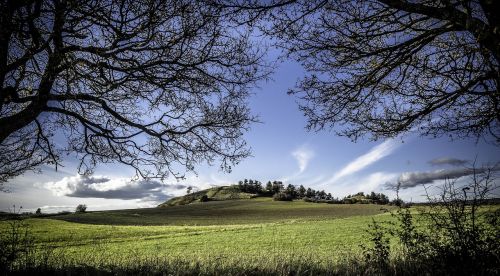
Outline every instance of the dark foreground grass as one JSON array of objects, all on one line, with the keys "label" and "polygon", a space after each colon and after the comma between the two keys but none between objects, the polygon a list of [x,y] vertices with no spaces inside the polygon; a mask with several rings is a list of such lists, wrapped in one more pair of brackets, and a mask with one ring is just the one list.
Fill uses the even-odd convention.
[{"label": "dark foreground grass", "polygon": [[[204,260],[190,260],[163,258],[152,258],[145,260],[132,260],[128,259],[121,262],[115,259],[113,264],[104,262],[97,266],[80,262],[73,262],[69,259],[63,258],[59,267],[43,264],[15,267],[8,275],[312,275],[385,275],[389,274],[398,275],[425,275],[427,271],[421,271],[419,265],[405,262],[401,259],[394,260],[389,267],[382,270],[377,267],[363,261],[360,256],[353,256],[346,258],[339,262],[330,262],[326,263],[315,260],[314,255],[307,258],[282,255],[276,256],[268,255],[261,258],[249,259],[243,262],[237,258],[213,258],[208,262]],[[458,275],[450,273],[449,275]]]}]

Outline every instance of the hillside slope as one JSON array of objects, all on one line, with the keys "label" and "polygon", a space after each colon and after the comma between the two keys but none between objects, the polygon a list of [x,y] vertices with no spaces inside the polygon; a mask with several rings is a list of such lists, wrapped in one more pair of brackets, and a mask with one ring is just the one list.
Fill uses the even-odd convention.
[{"label": "hillside slope", "polygon": [[248,199],[257,197],[257,195],[243,192],[236,185],[224,186],[215,187],[191,193],[183,196],[177,197],[172,198],[161,204],[157,207],[162,207],[184,205],[189,204],[193,202],[202,200],[202,197],[206,195],[206,201],[219,201],[223,200],[244,199]]}]

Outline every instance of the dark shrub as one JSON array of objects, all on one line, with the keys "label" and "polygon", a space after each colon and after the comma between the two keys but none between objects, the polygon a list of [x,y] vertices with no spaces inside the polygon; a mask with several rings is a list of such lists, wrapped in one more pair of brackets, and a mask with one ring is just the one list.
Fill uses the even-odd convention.
[{"label": "dark shrub", "polygon": [[76,208],[75,212],[78,213],[85,213],[87,208],[88,207],[84,204],[79,204]]},{"label": "dark shrub", "polygon": [[[32,260],[34,256],[33,254],[34,250],[34,239],[32,235],[28,224],[24,222],[23,216],[18,216],[16,217],[12,217],[5,223],[9,226],[1,229],[0,234],[0,275],[9,275],[9,271],[19,262],[26,260]],[[14,214],[19,214],[18,213],[15,209]]]},{"label": "dark shrub", "polygon": [[278,192],[280,193],[275,193],[273,196],[273,200],[278,201],[292,201],[293,199],[292,195],[282,192]]},{"label": "dark shrub", "polygon": [[209,201],[209,199],[207,195],[206,194],[202,196],[199,200],[201,202],[205,202]]}]

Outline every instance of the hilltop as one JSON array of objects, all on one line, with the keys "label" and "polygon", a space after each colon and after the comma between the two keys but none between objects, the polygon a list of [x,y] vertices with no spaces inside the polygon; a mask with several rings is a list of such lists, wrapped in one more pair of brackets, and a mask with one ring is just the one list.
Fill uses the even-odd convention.
[{"label": "hilltop", "polygon": [[[157,206],[161,208],[171,206],[187,205],[196,202],[218,201],[242,199],[248,199],[262,197],[272,198],[276,201],[282,201],[303,200],[307,202],[337,204],[390,204],[389,198],[385,194],[372,192],[367,194],[360,192],[353,195],[349,195],[341,199],[333,197],[331,193],[327,193],[323,190],[316,190],[309,188],[306,189],[303,185],[297,186],[289,184],[286,186],[280,181],[267,182],[264,187],[260,181],[249,180],[245,179],[244,181],[240,181],[238,185],[219,186],[191,193],[181,196],[172,198]],[[398,202],[392,201],[396,205],[401,203],[400,199]]]},{"label": "hilltop", "polygon": [[196,201],[219,201],[223,200],[246,199],[255,198],[259,194],[255,194],[241,191],[239,187],[235,185],[228,186],[220,186],[207,189],[195,192],[182,196],[172,198],[165,202],[157,206],[162,207],[184,205],[189,204]]}]

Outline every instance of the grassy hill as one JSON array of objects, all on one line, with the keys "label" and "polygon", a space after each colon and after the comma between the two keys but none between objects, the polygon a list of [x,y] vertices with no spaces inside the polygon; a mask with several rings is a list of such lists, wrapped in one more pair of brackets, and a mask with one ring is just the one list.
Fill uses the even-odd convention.
[{"label": "grassy hill", "polygon": [[358,216],[369,216],[383,213],[389,206],[383,206],[371,204],[364,205],[320,204],[299,200],[291,201],[273,201],[271,197],[259,196],[255,194],[243,192],[235,185],[210,188],[182,196],[172,198],[155,208],[132,209],[128,210],[101,211],[81,213],[74,213],[52,216],[50,218],[72,222],[91,224],[118,225],[233,225],[282,222],[292,220],[296,221],[325,220]]},{"label": "grassy hill", "polygon": [[211,201],[229,200],[236,199],[248,199],[257,197],[257,195],[243,192],[235,185],[229,186],[223,186],[215,187],[203,190],[179,197],[175,197],[170,199],[164,203],[161,204],[157,207],[176,206],[189,204],[193,202],[198,201],[204,196]]},{"label": "grassy hill", "polygon": [[190,204],[170,206],[166,204],[159,208],[152,208],[76,213],[53,216],[51,218],[73,222],[93,224],[124,225],[226,225],[281,222],[292,220],[310,221],[315,220],[326,220],[356,216],[369,216],[383,213],[386,206],[368,204],[346,205],[322,204],[305,202],[300,200],[291,202],[275,201],[267,197],[258,197],[258,198],[234,200],[216,200],[205,202],[194,201]]}]

